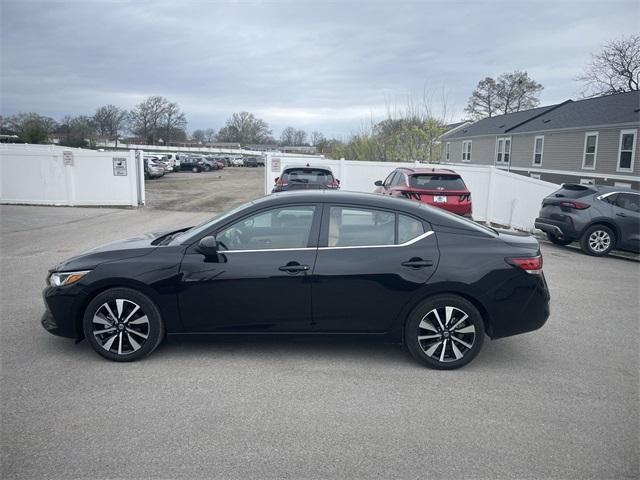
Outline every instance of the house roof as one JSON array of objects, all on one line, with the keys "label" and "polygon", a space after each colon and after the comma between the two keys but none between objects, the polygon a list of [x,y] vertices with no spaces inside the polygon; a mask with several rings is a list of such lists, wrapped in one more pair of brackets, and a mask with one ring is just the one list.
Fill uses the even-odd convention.
[{"label": "house roof", "polygon": [[548,112],[525,123],[511,130],[510,133],[519,133],[568,128],[583,127],[640,122],[640,91],[629,92],[609,95],[577,101],[567,102],[561,107]]},{"label": "house roof", "polygon": [[444,134],[442,140],[488,135],[497,135],[513,133],[521,133],[569,128],[640,122],[640,92],[636,91],[609,95],[577,101],[568,100],[562,103],[483,119],[472,124]]}]

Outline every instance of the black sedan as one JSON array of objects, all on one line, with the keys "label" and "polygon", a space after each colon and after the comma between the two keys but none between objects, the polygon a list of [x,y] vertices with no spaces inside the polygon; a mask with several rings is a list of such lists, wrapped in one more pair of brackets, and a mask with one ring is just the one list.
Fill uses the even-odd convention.
[{"label": "black sedan", "polygon": [[49,272],[44,297],[47,308],[41,324],[53,334],[78,339],[86,338],[98,354],[115,361],[136,360],[152,352],[167,334],[235,333],[366,334],[403,342],[416,359],[434,368],[449,369],[465,365],[479,353],[485,337],[498,338],[535,330],[544,324],[549,314],[549,295],[542,269],[542,259],[537,241],[531,236],[493,230],[428,205],[375,195],[326,191],[312,191],[272,195],[249,203],[199,226],[160,234],[150,234],[100,247],[61,263]]}]

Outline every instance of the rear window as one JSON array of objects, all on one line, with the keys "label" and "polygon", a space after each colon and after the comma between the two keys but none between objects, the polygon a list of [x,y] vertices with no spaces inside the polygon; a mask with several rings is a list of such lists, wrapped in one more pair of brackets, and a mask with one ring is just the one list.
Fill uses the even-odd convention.
[{"label": "rear window", "polygon": [[466,190],[466,186],[461,177],[452,175],[430,174],[417,174],[409,177],[411,187],[432,190]]},{"label": "rear window", "polygon": [[322,184],[329,183],[333,180],[333,176],[330,171],[322,169],[301,169],[293,169],[285,170],[282,176],[284,180],[294,183],[296,182],[310,184]]},{"label": "rear window", "polygon": [[554,196],[558,198],[568,198],[572,199],[581,198],[594,193],[595,191],[594,189],[587,186],[575,184],[565,184],[558,190],[552,194]]}]

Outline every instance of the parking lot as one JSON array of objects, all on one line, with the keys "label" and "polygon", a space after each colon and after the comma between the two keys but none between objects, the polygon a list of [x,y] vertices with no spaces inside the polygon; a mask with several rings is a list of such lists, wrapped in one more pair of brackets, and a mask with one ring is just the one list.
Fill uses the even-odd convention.
[{"label": "parking lot", "polygon": [[205,210],[219,212],[224,211],[253,199],[264,194],[264,168],[227,167],[221,170],[197,173],[185,172],[170,173],[161,178],[153,180],[146,180],[145,185],[147,206],[156,209],[201,212]]},{"label": "parking lot", "polygon": [[44,306],[40,295],[48,268],[73,254],[110,241],[148,231],[192,224],[262,194],[263,169],[230,169],[202,174],[176,173],[147,183],[147,207],[140,210],[11,206],[0,206],[1,262],[2,468],[2,478],[420,478],[636,478],[639,472],[639,319],[640,263],[629,259],[589,257],[575,250],[543,244],[544,269],[552,295],[552,316],[541,330],[525,335],[488,342],[475,361],[459,371],[432,371],[419,365],[397,345],[355,339],[234,337],[200,339],[170,338],[151,357],[136,363],[111,363],[96,355],[87,344],[51,336],[38,324]]}]

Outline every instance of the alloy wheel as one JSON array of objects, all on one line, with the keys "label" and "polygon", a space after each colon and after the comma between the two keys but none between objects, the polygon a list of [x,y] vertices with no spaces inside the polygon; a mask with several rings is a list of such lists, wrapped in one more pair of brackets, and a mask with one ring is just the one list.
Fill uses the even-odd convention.
[{"label": "alloy wheel", "polygon": [[92,332],[95,339],[102,348],[108,352],[120,355],[127,355],[138,351],[148,339],[150,331],[150,325],[148,317],[139,305],[131,300],[119,298],[104,303],[95,312],[92,322]]},{"label": "alloy wheel", "polygon": [[431,310],[423,317],[419,324],[418,343],[425,355],[439,362],[445,363],[461,360],[472,348],[476,339],[476,327],[471,321],[469,315],[459,308],[451,306],[443,306]]},{"label": "alloy wheel", "polygon": [[590,248],[595,252],[600,253],[608,250],[611,244],[611,238],[609,234],[605,231],[601,230],[596,230],[589,235],[588,243]]}]

